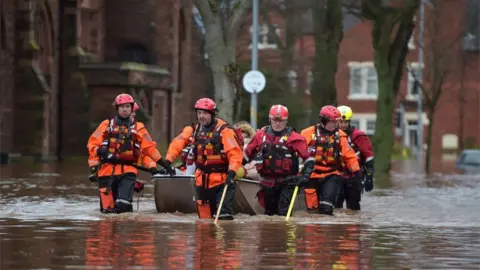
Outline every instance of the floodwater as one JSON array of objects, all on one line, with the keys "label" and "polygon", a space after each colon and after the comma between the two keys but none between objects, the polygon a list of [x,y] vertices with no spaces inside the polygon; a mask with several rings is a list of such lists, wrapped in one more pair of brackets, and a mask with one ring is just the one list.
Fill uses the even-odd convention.
[{"label": "floodwater", "polygon": [[158,214],[155,209],[152,184],[146,174],[139,177],[147,182],[145,195],[139,199],[139,211],[120,215],[100,215],[95,186],[87,180],[88,168],[83,164],[61,164],[12,165],[0,167],[0,269],[292,269],[480,269],[480,176],[437,175],[428,179],[413,173],[394,173],[391,187],[367,193],[362,200],[363,209],[359,214],[340,209],[333,218],[298,213],[288,223],[278,217],[237,215],[235,221],[222,221],[218,227],[210,221],[199,221],[195,215],[171,214]]}]

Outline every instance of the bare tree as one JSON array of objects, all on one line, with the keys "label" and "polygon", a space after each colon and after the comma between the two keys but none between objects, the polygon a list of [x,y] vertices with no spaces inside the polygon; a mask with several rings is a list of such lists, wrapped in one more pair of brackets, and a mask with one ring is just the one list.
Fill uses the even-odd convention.
[{"label": "bare tree", "polygon": [[[338,64],[338,55],[340,44],[343,38],[343,20],[342,1],[338,0],[312,0],[311,4],[315,45],[315,50],[314,63],[312,73],[313,77],[313,81],[311,89],[312,107],[318,109],[323,105],[337,105],[336,85],[335,80]],[[311,114],[311,121],[314,122],[317,120],[317,114]]]},{"label": "bare tree", "polygon": [[[430,175],[431,161],[431,148],[433,133],[433,128],[436,118],[436,113],[441,105],[442,97],[449,92],[460,92],[460,99],[464,98],[462,96],[464,65],[462,49],[463,32],[464,28],[464,20],[456,13],[452,13],[447,2],[439,1],[434,5],[430,6],[428,15],[425,21],[425,44],[423,47],[425,58],[425,78],[420,84],[415,69],[411,64],[408,68],[410,73],[414,79],[414,88],[421,90],[416,93],[422,93],[424,106],[426,110],[429,121],[427,128],[427,149],[425,157],[425,173]],[[447,28],[445,22],[449,22]]]},{"label": "bare tree", "polygon": [[400,83],[405,67],[405,60],[408,53],[408,42],[413,31],[414,27],[413,18],[417,11],[420,4],[420,0],[405,0],[401,3],[397,5],[387,5],[381,0],[362,0],[362,17],[373,22],[372,37],[373,45],[375,52],[374,61],[378,76],[378,84],[379,92],[376,105],[376,111],[377,117],[376,121],[375,134],[373,138],[373,143],[375,151],[375,166],[378,176],[388,176],[391,166],[391,156],[393,148],[393,138],[392,121],[396,98],[398,94]]},{"label": "bare tree", "polygon": [[[466,21],[463,29],[465,34],[464,39],[464,47],[465,51],[476,51],[480,50],[480,1],[476,0],[466,0]],[[459,143],[458,152],[463,151],[466,146],[464,137],[465,131],[465,105],[467,102],[466,90],[465,82],[467,75],[469,69],[476,70],[477,66],[468,59],[469,55],[468,53],[464,52],[461,57],[460,72],[459,76],[460,80],[460,86],[458,98],[459,102],[458,111],[459,109],[459,133],[458,131]]]},{"label": "bare tree", "polygon": [[239,87],[238,84],[238,68],[236,64],[236,49],[239,30],[246,16],[251,0],[192,0],[201,16],[201,22],[205,32],[206,50],[213,76],[215,92],[215,98],[219,112],[219,116],[228,122],[232,122],[234,117],[234,100]]}]

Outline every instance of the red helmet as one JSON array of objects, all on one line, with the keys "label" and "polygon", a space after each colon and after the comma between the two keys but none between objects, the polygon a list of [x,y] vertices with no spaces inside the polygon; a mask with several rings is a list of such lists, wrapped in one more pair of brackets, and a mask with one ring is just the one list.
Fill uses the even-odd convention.
[{"label": "red helmet", "polygon": [[132,96],[128,94],[121,94],[117,96],[114,101],[113,106],[116,106],[114,107],[124,104],[134,104],[135,102]]},{"label": "red helmet", "polygon": [[137,103],[135,102],[134,101],[133,110],[134,112],[140,109],[139,108],[139,107]]},{"label": "red helmet", "polygon": [[340,120],[341,116],[341,112],[334,106],[329,105],[322,107],[320,111],[319,116],[322,120],[336,121]]},{"label": "red helmet", "polygon": [[217,111],[216,104],[212,99],[206,98],[201,98],[195,103],[194,108],[196,110],[204,110],[213,113]]},{"label": "red helmet", "polygon": [[273,105],[270,110],[269,113],[269,119],[283,120],[287,120],[289,115],[287,107],[282,105]]}]

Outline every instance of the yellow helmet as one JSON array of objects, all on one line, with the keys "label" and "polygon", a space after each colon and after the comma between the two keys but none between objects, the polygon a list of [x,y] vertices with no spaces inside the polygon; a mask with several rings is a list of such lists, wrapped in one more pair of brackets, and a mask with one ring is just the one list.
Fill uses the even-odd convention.
[{"label": "yellow helmet", "polygon": [[351,108],[347,106],[339,106],[337,109],[340,111],[341,115],[341,120],[351,120],[353,117],[353,112]]}]

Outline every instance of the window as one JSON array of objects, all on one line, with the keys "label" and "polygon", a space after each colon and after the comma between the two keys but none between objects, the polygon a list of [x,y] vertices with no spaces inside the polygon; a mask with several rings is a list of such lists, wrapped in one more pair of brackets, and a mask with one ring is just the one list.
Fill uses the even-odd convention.
[{"label": "window", "polygon": [[375,68],[371,62],[367,62],[365,63],[349,63],[350,69],[350,90],[349,99],[376,99],[378,94],[378,80],[377,73]]},{"label": "window", "polygon": [[360,124],[359,120],[351,120],[350,123],[350,125],[356,127],[356,128],[360,128]]},{"label": "window", "polygon": [[365,133],[368,135],[373,135],[375,132],[375,128],[376,120],[367,120],[366,123],[366,128]]},{"label": "window", "polygon": [[[272,28],[276,29],[272,32],[269,28],[268,24],[260,24],[258,27],[259,36],[258,39],[258,48],[259,50],[266,49],[276,49],[277,47],[276,39],[277,37],[275,36],[280,36],[280,31],[278,25],[272,25]],[[252,33],[252,27],[250,27],[250,33]],[[252,46],[252,45],[248,46],[251,50]]]},{"label": "window", "polygon": [[420,79],[420,73],[419,75],[420,67],[417,63],[412,63],[407,68],[408,72],[407,99],[410,100],[416,100],[418,97],[418,92],[421,88],[415,84],[415,81]]},{"label": "window", "polygon": [[150,64],[150,55],[148,51],[143,45],[137,44],[130,44],[126,46],[125,46],[121,52],[119,56],[119,60],[125,62],[132,62],[137,63]]},{"label": "window", "polygon": [[415,120],[409,120],[407,121],[406,132],[405,141],[405,145],[409,147],[417,147],[417,142],[418,130],[417,121]]}]

